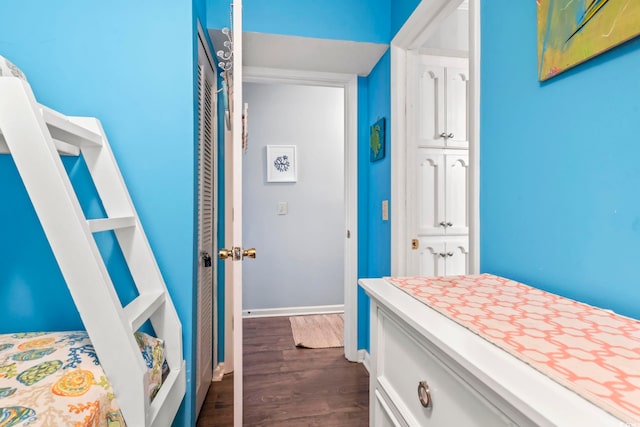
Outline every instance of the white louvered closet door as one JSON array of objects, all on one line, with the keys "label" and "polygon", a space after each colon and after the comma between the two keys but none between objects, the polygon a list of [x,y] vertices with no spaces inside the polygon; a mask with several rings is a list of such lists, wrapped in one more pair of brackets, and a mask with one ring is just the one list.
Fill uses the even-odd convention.
[{"label": "white louvered closet door", "polygon": [[199,39],[198,60],[198,150],[199,154],[198,169],[199,182],[198,193],[198,253],[197,328],[196,405],[198,415],[206,397],[213,375],[213,366],[217,349],[217,333],[214,320],[217,316],[217,309],[214,296],[215,282],[214,268],[215,262],[214,249],[216,224],[215,205],[216,200],[215,177],[217,168],[215,155],[216,129],[216,116],[215,75],[202,45],[203,41]]}]

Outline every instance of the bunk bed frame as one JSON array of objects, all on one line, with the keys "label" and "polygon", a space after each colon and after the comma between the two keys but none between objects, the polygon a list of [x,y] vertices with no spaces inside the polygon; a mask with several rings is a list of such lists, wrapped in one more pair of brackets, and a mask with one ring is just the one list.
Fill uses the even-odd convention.
[{"label": "bunk bed frame", "polygon": [[[27,81],[17,77],[1,77],[0,82],[0,153],[11,153],[79,313],[108,379],[111,383],[125,420],[129,426],[170,426],[186,391],[186,371],[182,351],[182,329],[181,324],[100,122],[94,118],[65,116],[38,103]],[[110,230],[114,232],[137,288],[138,296],[126,306],[122,306],[95,240],[93,234]],[[148,382],[145,364],[133,334],[149,319],[157,336],[164,342],[169,373],[155,398],[151,401],[146,393]],[[107,217],[87,220],[60,157],[61,154],[84,157]]]}]

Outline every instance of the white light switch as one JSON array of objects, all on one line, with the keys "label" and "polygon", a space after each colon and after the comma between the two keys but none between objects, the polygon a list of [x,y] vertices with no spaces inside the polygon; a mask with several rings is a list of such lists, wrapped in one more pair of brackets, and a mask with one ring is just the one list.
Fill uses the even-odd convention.
[{"label": "white light switch", "polygon": [[284,215],[288,214],[288,203],[286,202],[278,202],[277,207],[277,214],[280,215]]},{"label": "white light switch", "polygon": [[384,221],[388,221],[389,219],[389,205],[388,200],[383,200],[382,203],[382,220]]}]

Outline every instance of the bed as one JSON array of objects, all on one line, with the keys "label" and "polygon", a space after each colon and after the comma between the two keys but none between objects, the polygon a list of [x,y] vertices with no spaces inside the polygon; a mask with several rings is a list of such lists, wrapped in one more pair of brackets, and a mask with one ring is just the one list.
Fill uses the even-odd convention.
[{"label": "bed", "polygon": [[[101,426],[118,427],[126,425],[111,386],[105,375],[90,339],[85,331],[70,331],[66,332],[45,332],[6,334],[0,336],[0,426],[64,426],[85,427]],[[151,400],[159,389],[168,369],[164,359],[164,349],[162,341],[142,332],[134,334],[146,365],[150,381],[147,394]]]},{"label": "bed", "polygon": [[574,426],[615,427],[640,425],[640,321],[561,297],[509,279],[488,274],[442,277],[398,277],[359,280],[371,300],[370,420],[372,426],[436,426],[445,425],[468,426]]},{"label": "bed", "polygon": [[[67,116],[38,103],[24,74],[12,63],[0,56],[0,153],[11,155],[49,243],[86,331],[19,333],[0,335],[0,427],[47,426],[122,426],[126,423],[131,427],[167,427],[171,425],[186,393],[186,365],[182,351],[182,325],[101,124],[97,118]],[[123,307],[110,274],[95,240],[94,233],[109,232],[120,247],[135,285],[137,296]],[[85,214],[59,155],[83,156],[105,213],[103,218],[89,218]],[[142,330],[152,330],[155,337],[145,334]]]}]

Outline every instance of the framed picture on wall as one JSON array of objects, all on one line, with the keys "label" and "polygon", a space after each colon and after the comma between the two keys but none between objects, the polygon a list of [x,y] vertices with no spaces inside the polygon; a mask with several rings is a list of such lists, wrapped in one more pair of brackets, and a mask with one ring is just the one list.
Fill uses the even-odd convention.
[{"label": "framed picture on wall", "polygon": [[296,145],[266,145],[266,158],[267,180],[269,182],[297,182],[297,176]]}]

